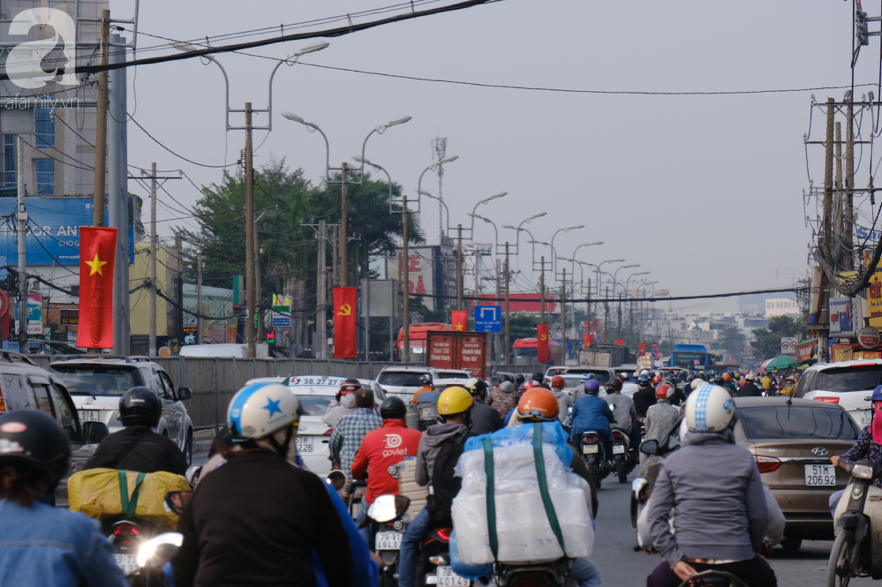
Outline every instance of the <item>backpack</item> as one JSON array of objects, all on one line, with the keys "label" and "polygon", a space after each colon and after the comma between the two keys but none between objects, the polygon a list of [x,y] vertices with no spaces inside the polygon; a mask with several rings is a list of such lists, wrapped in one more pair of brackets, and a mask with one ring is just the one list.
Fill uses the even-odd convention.
[{"label": "backpack", "polygon": [[454,438],[442,443],[435,459],[427,505],[433,523],[443,527],[452,527],[451,507],[453,500],[461,490],[462,480],[453,473],[460,457],[464,451],[464,443]]}]

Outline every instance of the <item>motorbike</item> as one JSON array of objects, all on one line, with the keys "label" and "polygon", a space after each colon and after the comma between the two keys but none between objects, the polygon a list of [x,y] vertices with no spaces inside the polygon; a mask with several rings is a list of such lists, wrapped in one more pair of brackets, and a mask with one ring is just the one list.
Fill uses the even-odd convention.
[{"label": "motorbike", "polygon": [[149,585],[162,585],[160,574],[153,568],[141,569],[137,561],[139,551],[147,542],[158,534],[157,529],[154,525],[138,518],[119,516],[115,516],[105,519],[102,523],[101,531],[111,544],[112,550],[117,564],[127,577],[128,584],[133,587],[139,587]]},{"label": "motorbike", "polygon": [[580,446],[582,457],[587,467],[590,474],[593,478],[598,489],[600,488],[602,479],[608,476],[611,471],[609,460],[604,448],[604,444],[600,435],[595,431],[587,431],[581,434]]},{"label": "motorbike", "polygon": [[729,573],[711,570],[707,570],[696,574],[682,582],[679,587],[748,587],[744,582],[737,577]]},{"label": "motorbike", "polygon": [[423,587],[427,585],[435,585],[447,587],[471,587],[471,581],[454,573],[450,564],[450,537],[453,529],[437,527],[432,529],[421,546],[420,559],[417,570],[417,587]]},{"label": "motorbike", "polygon": [[538,563],[513,564],[509,563],[496,563],[494,570],[495,579],[497,587],[558,587],[566,584],[567,566],[565,559]]},{"label": "motorbike", "polygon": [[620,483],[626,483],[628,475],[633,471],[639,461],[637,453],[632,446],[631,439],[625,431],[619,428],[612,428],[612,446],[613,458],[615,466],[615,472]]},{"label": "motorbike", "polygon": [[370,524],[374,540],[374,547],[383,562],[380,572],[379,585],[383,587],[397,587],[397,566],[402,537],[410,520],[406,512],[410,504],[410,499],[405,496],[386,494],[377,497],[368,508],[365,520],[360,525],[364,526]]},{"label": "motorbike", "polygon": [[127,580],[132,577],[156,577],[148,583],[158,587],[168,585],[163,567],[175,556],[183,542],[183,535],[176,532],[169,532],[157,535],[153,538],[142,543],[137,552],[136,559],[136,567],[130,572],[126,573]]},{"label": "motorbike", "polygon": [[[632,487],[630,505],[630,510],[632,526],[636,532],[638,520],[651,495],[653,486],[660,470],[665,456],[679,448],[679,430],[682,419],[682,415],[667,432],[658,440],[653,439],[645,440],[639,445],[639,451],[647,455],[658,457],[654,463],[648,463],[642,467],[640,472],[641,476],[636,478],[632,482]],[[634,550],[639,551],[643,549],[638,537]]]},{"label": "motorbike", "polygon": [[837,466],[847,471],[851,478],[839,501],[834,513],[834,531],[836,535],[828,563],[826,582],[827,587],[845,587],[852,577],[861,577],[870,576],[874,579],[882,579],[882,550],[879,546],[879,535],[882,530],[882,516],[877,505],[882,499],[882,490],[872,485],[873,481],[882,476],[882,468],[873,466],[868,460],[848,461],[840,460]]},{"label": "motorbike", "polygon": [[359,513],[363,503],[363,500],[367,493],[367,480],[351,481],[348,491],[349,497],[348,508],[353,521],[357,519]]}]

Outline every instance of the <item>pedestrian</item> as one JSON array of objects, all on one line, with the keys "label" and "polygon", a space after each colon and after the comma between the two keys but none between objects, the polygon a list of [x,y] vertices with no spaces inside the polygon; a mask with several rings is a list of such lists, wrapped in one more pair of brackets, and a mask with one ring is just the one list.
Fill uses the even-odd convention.
[{"label": "pedestrian", "polygon": [[382,419],[373,411],[374,403],[373,391],[369,388],[361,388],[356,392],[355,397],[357,411],[342,418],[333,432],[329,440],[330,452],[330,458],[334,464],[339,466],[344,473],[349,477],[356,452],[359,448],[366,434],[382,426]]},{"label": "pedestrian", "polygon": [[517,406],[519,397],[512,382],[505,380],[499,386],[490,393],[486,403],[493,408],[499,413],[500,417],[505,418],[508,413]]}]

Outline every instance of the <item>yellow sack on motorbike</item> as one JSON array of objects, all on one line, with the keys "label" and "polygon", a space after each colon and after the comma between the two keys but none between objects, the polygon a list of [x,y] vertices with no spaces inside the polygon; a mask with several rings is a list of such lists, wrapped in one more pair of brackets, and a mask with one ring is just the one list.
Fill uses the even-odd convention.
[{"label": "yellow sack on motorbike", "polygon": [[99,521],[112,516],[136,517],[152,523],[174,527],[177,523],[178,516],[167,508],[164,500],[166,493],[174,491],[189,491],[190,487],[185,477],[167,472],[143,473],[111,469],[98,468],[79,472],[71,476],[68,482],[69,504],[70,510],[80,512]]}]

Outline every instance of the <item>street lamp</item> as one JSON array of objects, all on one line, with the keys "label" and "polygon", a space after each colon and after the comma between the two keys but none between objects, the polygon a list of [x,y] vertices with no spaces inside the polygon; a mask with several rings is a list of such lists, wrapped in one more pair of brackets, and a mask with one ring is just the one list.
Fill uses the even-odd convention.
[{"label": "street lamp", "polygon": [[489,223],[494,227],[495,241],[495,254],[499,254],[500,249],[500,245],[498,239],[498,231],[495,223],[491,220],[485,217],[473,213],[469,214],[473,218],[482,219],[485,223]]},{"label": "street lamp", "polygon": [[474,221],[475,213],[478,207],[482,205],[486,204],[493,200],[506,196],[508,192],[504,191],[493,195],[488,197],[481,200],[474,206],[473,211],[469,215],[472,219],[471,225],[469,229],[469,239],[474,241]]},{"label": "street lamp", "polygon": [[[553,251],[553,244],[554,240],[558,233],[563,232],[568,232],[572,230],[576,230],[584,228],[584,225],[576,225],[572,226],[559,229],[553,234],[551,241]],[[556,272],[556,260],[555,258],[554,269]]]},{"label": "street lamp", "polygon": [[[535,214],[523,220],[519,223],[517,227],[510,225],[503,225],[503,228],[509,228],[507,229],[517,230],[516,237],[515,249],[514,253],[516,257],[519,253],[519,231],[524,230],[530,234],[529,232],[522,228],[523,225],[531,222],[533,220],[544,216],[548,213],[544,211]],[[531,234],[530,236],[531,240],[533,238]]]},{"label": "street lamp", "polygon": [[619,270],[623,269],[640,267],[640,264],[630,264],[628,265],[623,265],[616,269],[613,274],[613,289],[615,293],[615,291],[617,280],[617,274]]},{"label": "street lamp", "polygon": [[[436,198],[423,191],[421,187],[421,182],[425,173],[429,171],[436,171],[441,165],[455,161],[460,157],[457,155],[451,155],[453,156],[446,157],[437,162],[426,167],[421,173],[418,180],[418,184],[417,193],[421,195],[427,195],[436,199],[443,204],[443,200],[440,198]],[[414,213],[419,213],[420,209],[420,202],[417,198],[417,207]],[[448,225],[447,230],[450,231],[449,220],[449,208],[448,210]],[[439,206],[439,217],[440,215],[440,204]]]},{"label": "street lamp", "polygon": [[641,272],[633,273],[628,276],[625,282],[624,289],[625,287],[625,292],[626,298],[628,295],[629,287],[629,283],[632,278],[637,276],[650,274],[650,271],[643,271]]},{"label": "street lamp", "polygon": [[595,267],[597,276],[597,295],[600,296],[601,294],[601,277],[600,279],[601,269],[602,265],[608,263],[613,263],[624,262],[624,259],[609,259],[604,261],[603,261],[596,265],[591,265]]},{"label": "street lamp", "polygon": [[389,188],[389,199],[391,203],[393,197],[393,193],[392,182],[391,177],[387,170],[380,165],[363,158],[355,156],[351,156],[355,161],[360,163],[363,165],[368,165],[376,169],[384,172],[387,177],[387,181]]}]

